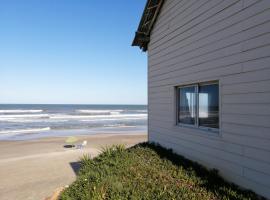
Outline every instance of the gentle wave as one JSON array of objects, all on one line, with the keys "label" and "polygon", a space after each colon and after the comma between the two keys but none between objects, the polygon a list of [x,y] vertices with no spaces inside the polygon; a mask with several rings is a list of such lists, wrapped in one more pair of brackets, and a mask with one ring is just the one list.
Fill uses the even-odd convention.
[{"label": "gentle wave", "polygon": [[103,121],[110,120],[121,119],[125,120],[140,119],[146,119],[147,115],[147,114],[143,113],[139,114],[121,114],[115,113],[117,114],[112,114],[108,115],[104,114],[96,115],[78,115],[58,114],[32,114],[12,115],[0,115],[0,121],[12,122],[16,123],[39,122],[55,122],[53,123],[60,122],[65,122],[69,120],[78,120],[87,119],[91,121],[98,121],[105,120]]},{"label": "gentle wave", "polygon": [[0,110],[0,113],[38,113],[43,112],[43,110]]},{"label": "gentle wave", "polygon": [[[119,120],[119,118],[105,118],[103,119],[84,119],[79,121],[84,122],[91,122],[106,121],[112,121]],[[121,121],[136,120],[143,120],[147,118],[145,117],[132,117],[130,118],[120,118]]]},{"label": "gentle wave", "polygon": [[124,128],[134,128],[137,126],[132,126],[117,124],[113,124],[115,125],[106,125],[103,127],[111,127]]},{"label": "gentle wave", "polygon": [[[34,123],[32,122],[39,123],[61,123],[68,122],[69,120],[69,118],[61,119],[53,119],[53,120],[49,118],[47,119],[30,119],[32,118],[26,119],[22,119],[18,118],[20,119],[0,119],[0,121],[3,121],[17,123]],[[124,121],[131,120],[143,120],[147,118],[145,117],[134,117],[116,118],[98,118],[86,119],[85,117],[81,119],[80,118],[74,119],[77,120],[78,120],[82,122],[91,122],[108,121],[112,121],[119,120],[119,119]]]},{"label": "gentle wave", "polygon": [[124,111],[122,110],[76,110],[76,112],[82,113],[84,114],[95,115],[108,114],[106,115],[116,114],[120,114],[120,113]]},{"label": "gentle wave", "polygon": [[47,128],[42,128],[28,129],[24,129],[10,130],[0,131],[0,135],[5,134],[17,134],[28,133],[39,132],[48,131],[52,129],[49,127],[45,127]]},{"label": "gentle wave", "polygon": [[147,114],[124,114],[118,115],[119,114],[115,115],[94,115],[96,116],[88,115],[89,116],[81,115],[54,115],[50,116],[50,119],[90,119],[107,118],[119,118],[134,117],[138,118],[139,117],[146,118],[147,116]]},{"label": "gentle wave", "polygon": [[47,114],[23,114],[21,115],[0,115],[0,120],[3,119],[8,119],[23,118],[49,118],[49,115]]},{"label": "gentle wave", "polygon": [[141,112],[146,113],[148,111],[146,110],[134,110],[134,112]]},{"label": "gentle wave", "polygon": [[31,118],[25,119],[19,118],[15,119],[17,118],[9,118],[5,119],[0,119],[0,121],[10,122],[17,123],[34,123],[32,122],[37,123],[61,123],[68,122],[68,120],[66,119],[60,120],[62,119],[58,120],[50,120],[50,118],[33,118],[35,119]]}]

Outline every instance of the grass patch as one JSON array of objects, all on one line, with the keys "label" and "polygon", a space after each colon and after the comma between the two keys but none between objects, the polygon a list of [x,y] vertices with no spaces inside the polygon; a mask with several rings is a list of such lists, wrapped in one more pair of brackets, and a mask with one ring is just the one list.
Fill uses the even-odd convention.
[{"label": "grass patch", "polygon": [[220,199],[224,200],[235,199],[255,200],[260,198],[256,194],[250,191],[246,191],[242,190],[235,185],[227,182],[219,176],[216,170],[208,170],[200,165],[159,146],[153,144],[143,143],[127,149],[122,146],[114,146],[110,148],[104,148],[103,153],[93,159],[88,156],[84,156],[81,160],[81,167],[76,181],[68,188],[63,191],[60,198],[61,200],[116,199],[143,199],[148,200],[159,199],[206,200],[210,199],[215,200]]}]

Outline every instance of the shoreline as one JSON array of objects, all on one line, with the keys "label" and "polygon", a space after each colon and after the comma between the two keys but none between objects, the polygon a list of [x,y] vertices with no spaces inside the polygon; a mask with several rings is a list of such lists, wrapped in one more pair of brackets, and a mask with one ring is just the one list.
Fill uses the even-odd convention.
[{"label": "shoreline", "polygon": [[99,154],[102,147],[114,144],[124,144],[127,146],[132,146],[136,144],[147,140],[147,136],[146,132],[137,132],[133,134],[127,132],[126,134],[122,133],[118,134],[112,133],[84,135],[76,136],[79,139],[77,143],[87,140],[89,142],[84,150],[64,148],[66,136],[58,136],[42,138],[31,140],[10,140],[0,141],[0,188],[1,200],[16,199],[32,200],[39,199],[44,199],[52,194],[55,189],[69,184],[75,180],[78,167],[79,167],[78,159],[85,154],[89,154],[93,157]]},{"label": "shoreline", "polygon": [[124,126],[126,127],[112,127],[85,129],[72,129],[54,130],[42,131],[37,133],[35,132],[31,133],[31,132],[27,133],[15,134],[0,134],[0,142],[3,141],[30,141],[37,140],[45,138],[60,137],[67,137],[72,136],[79,137],[83,136],[100,135],[104,135],[104,134],[108,135],[112,134],[117,135],[123,135],[130,134],[130,135],[134,134],[143,133],[147,132],[147,127],[145,126],[134,126],[130,127]]}]

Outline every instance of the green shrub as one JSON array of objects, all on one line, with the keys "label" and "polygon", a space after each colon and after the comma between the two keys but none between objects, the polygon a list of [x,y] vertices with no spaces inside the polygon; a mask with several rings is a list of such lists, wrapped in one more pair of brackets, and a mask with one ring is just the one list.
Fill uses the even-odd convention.
[{"label": "green shrub", "polygon": [[80,159],[81,165],[89,165],[87,164],[92,163],[92,160],[90,155],[88,154],[84,154]]},{"label": "green shrub", "polygon": [[193,200],[223,199],[221,200],[238,199],[252,200],[258,198],[253,192],[241,190],[236,186],[225,181],[218,174],[217,170],[208,170],[200,165],[159,146],[154,144],[143,143],[131,148],[127,149],[122,145],[115,145],[111,147],[104,147],[101,154],[97,157],[93,159],[86,155],[81,158],[81,167],[76,181],[61,194],[60,200],[88,200],[92,199],[96,200],[107,199],[143,199],[147,200],[158,199],[174,199]]},{"label": "green shrub", "polygon": [[116,144],[118,145],[106,146],[101,148],[101,153],[106,156],[111,156],[112,154],[119,153],[123,152],[125,149],[125,145],[121,144]]}]

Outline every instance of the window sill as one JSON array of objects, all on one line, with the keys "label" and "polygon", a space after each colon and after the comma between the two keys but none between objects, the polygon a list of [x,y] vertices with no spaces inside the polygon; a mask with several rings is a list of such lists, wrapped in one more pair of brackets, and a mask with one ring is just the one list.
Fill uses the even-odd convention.
[{"label": "window sill", "polygon": [[205,136],[205,133],[210,136],[218,136],[222,135],[219,133],[221,133],[220,129],[209,128],[205,127],[198,127],[193,125],[181,124],[176,124],[175,127],[178,128],[183,128],[192,129],[190,130],[198,131],[198,134],[204,134]]}]

